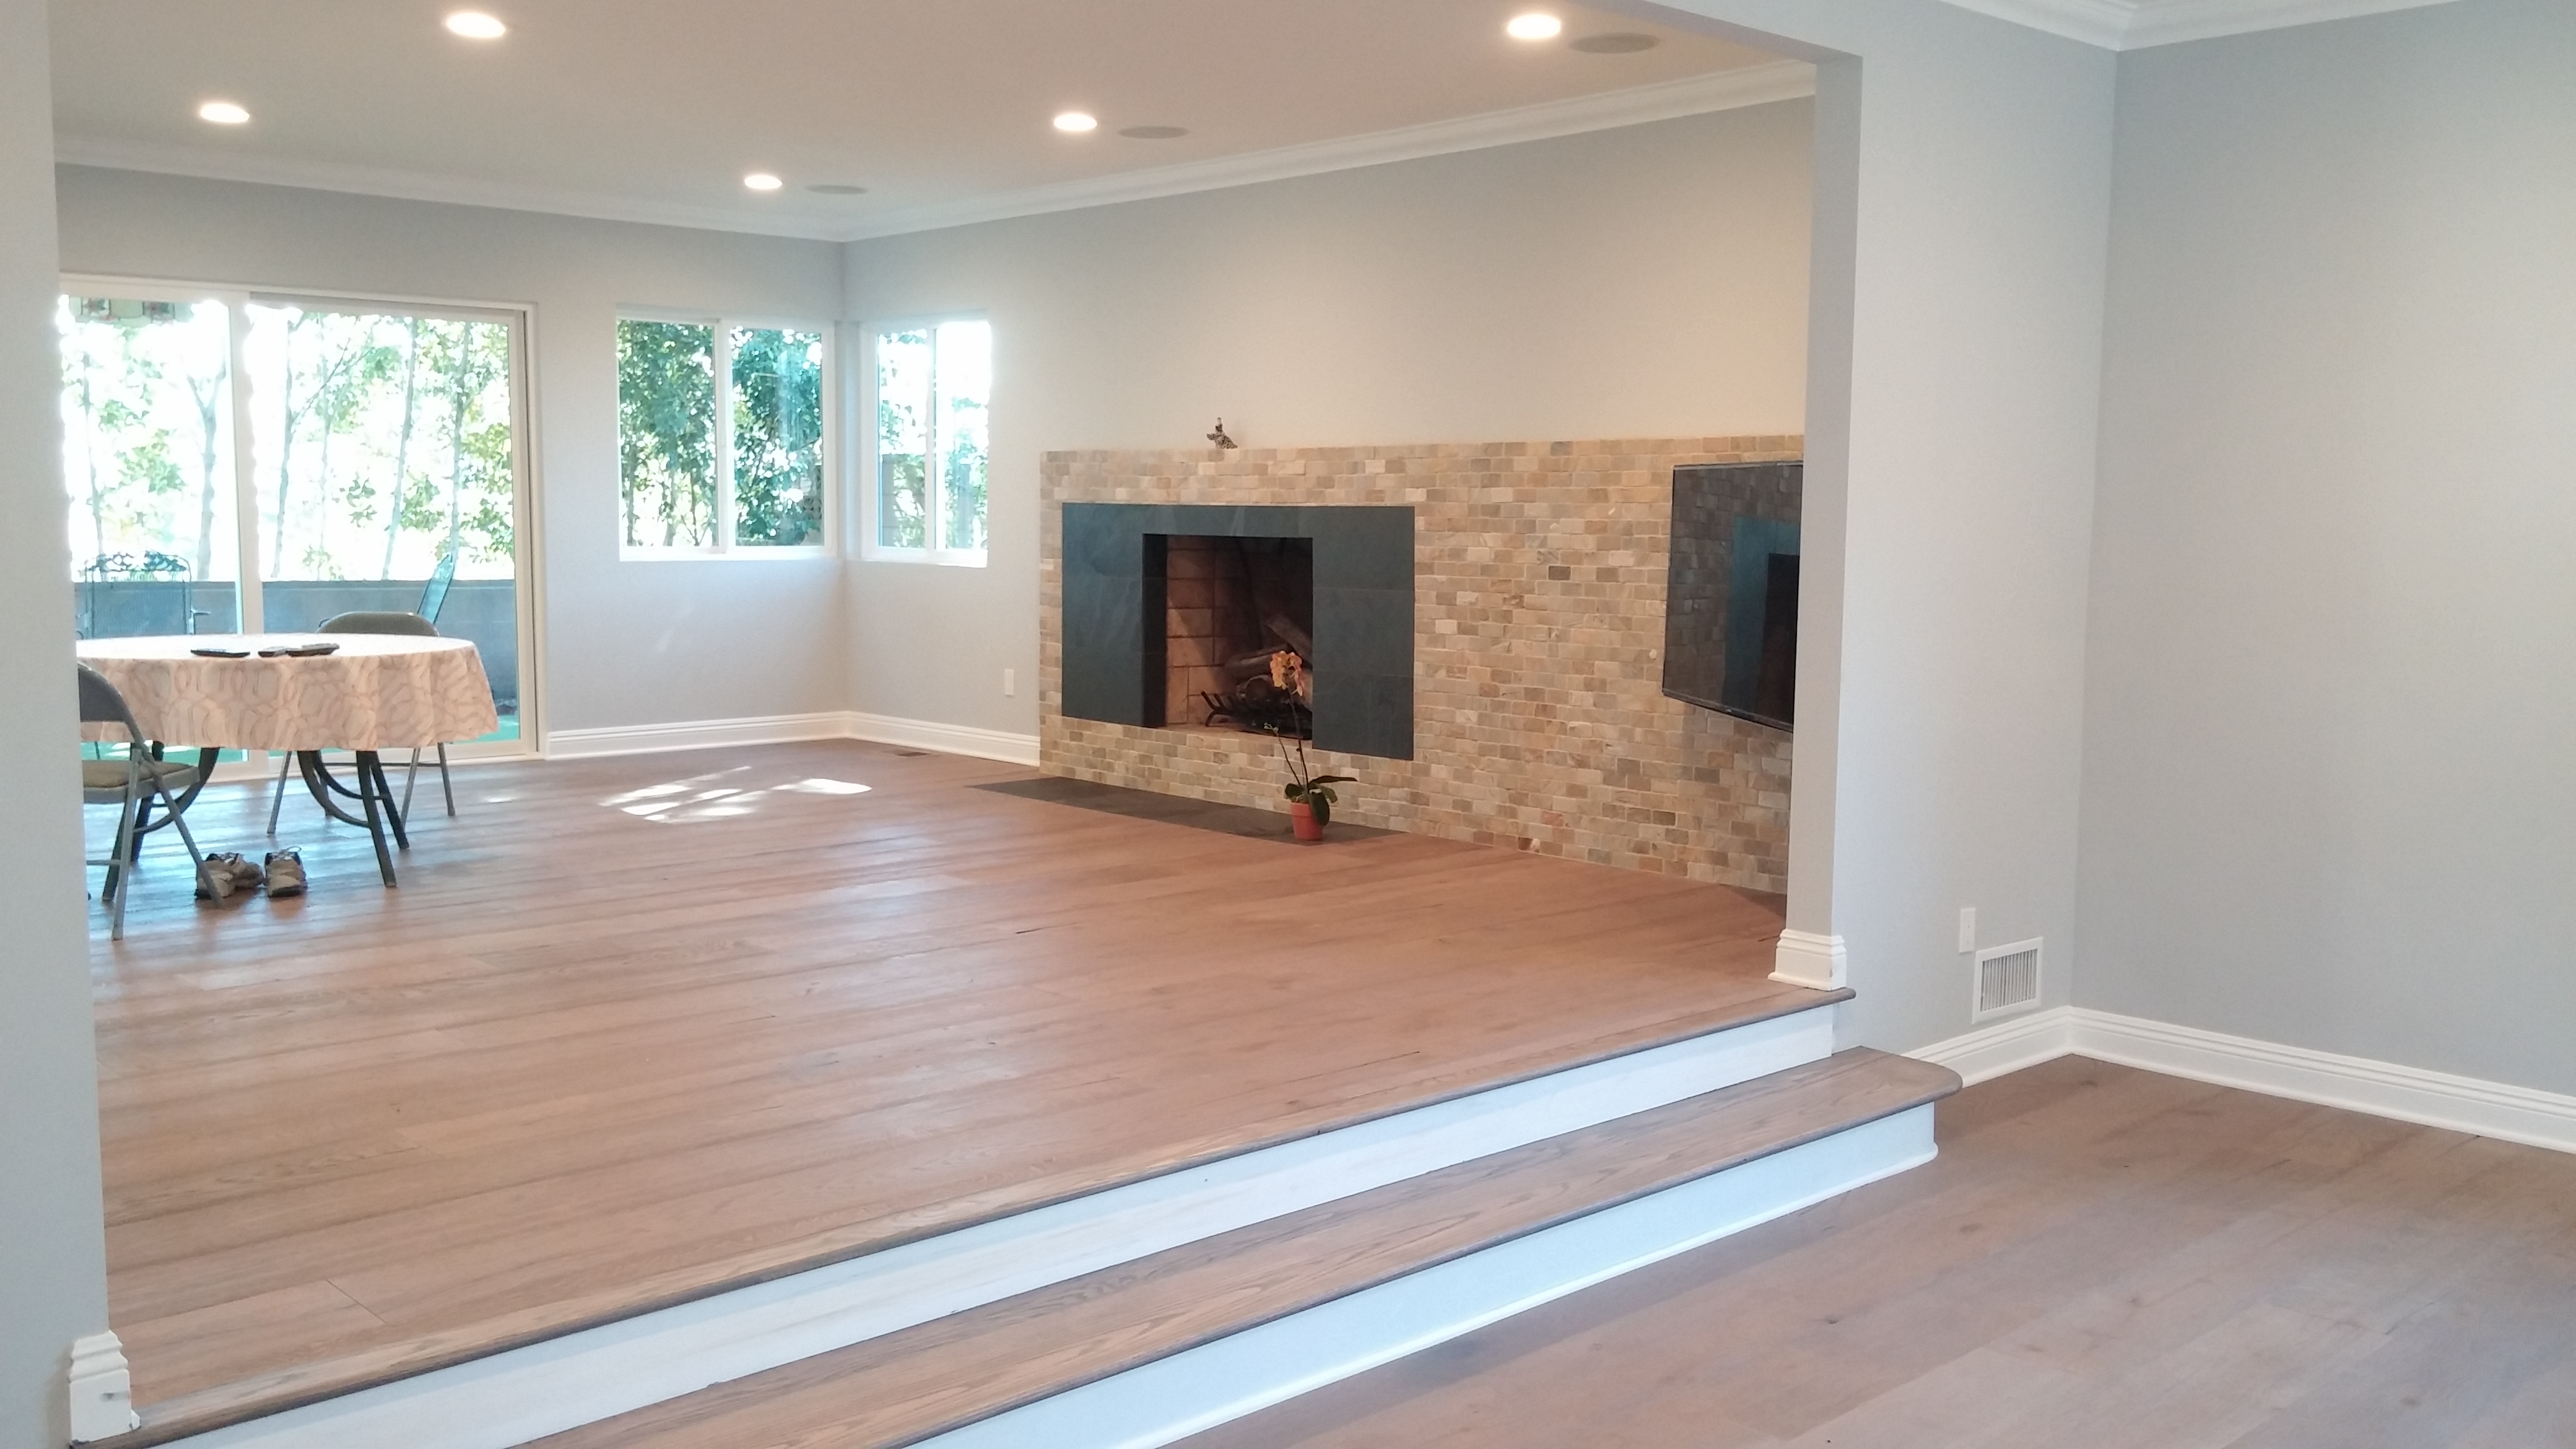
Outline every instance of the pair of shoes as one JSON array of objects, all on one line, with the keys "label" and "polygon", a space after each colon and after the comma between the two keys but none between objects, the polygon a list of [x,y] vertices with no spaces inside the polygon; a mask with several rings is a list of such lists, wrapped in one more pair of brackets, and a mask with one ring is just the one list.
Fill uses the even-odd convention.
[{"label": "pair of shoes", "polygon": [[235,892],[257,889],[263,882],[263,870],[238,853],[227,852],[206,856],[196,893],[198,899],[223,900]]},{"label": "pair of shoes", "polygon": [[297,848],[289,847],[269,853],[265,856],[267,884],[266,891],[269,898],[276,899],[298,896],[306,891],[306,878]]}]

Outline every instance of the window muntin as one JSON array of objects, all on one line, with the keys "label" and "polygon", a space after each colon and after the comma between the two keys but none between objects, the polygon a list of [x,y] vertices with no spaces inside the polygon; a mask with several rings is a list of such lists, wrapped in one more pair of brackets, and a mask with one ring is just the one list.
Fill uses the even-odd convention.
[{"label": "window muntin", "polygon": [[981,565],[987,547],[992,336],[989,322],[976,319],[882,326],[874,333],[875,389],[874,465],[867,553],[874,557]]},{"label": "window muntin", "polygon": [[826,543],[829,436],[826,381],[829,333],[824,328],[630,318],[618,322],[622,542],[630,553],[649,557],[713,553],[778,554],[789,550],[820,551]]}]

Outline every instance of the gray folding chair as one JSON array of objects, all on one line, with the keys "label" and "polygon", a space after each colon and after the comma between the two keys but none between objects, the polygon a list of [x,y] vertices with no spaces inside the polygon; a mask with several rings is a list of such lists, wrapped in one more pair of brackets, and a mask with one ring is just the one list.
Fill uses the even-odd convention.
[{"label": "gray folding chair", "polygon": [[171,792],[187,790],[196,780],[196,767],[153,759],[150,747],[120,691],[91,666],[78,665],[81,718],[84,723],[122,724],[126,732],[127,756],[123,759],[83,759],[83,804],[117,804],[120,814],[114,845],[108,858],[87,860],[108,870],[101,899],[112,904],[112,939],[120,941],[133,861],[135,827],[149,797],[158,794],[169,823],[175,826],[194,863],[198,886],[206,886],[206,864]]},{"label": "gray folding chair", "polygon": [[[394,611],[356,611],[333,616],[319,623],[315,632],[436,637],[439,633],[430,621],[417,614]],[[274,790],[268,834],[275,837],[288,778],[295,765],[291,752],[282,762]],[[457,814],[444,742],[434,747],[447,814],[452,817]],[[398,811],[404,820],[409,820],[414,784],[422,759],[422,750],[414,748],[408,766],[404,793]]]}]

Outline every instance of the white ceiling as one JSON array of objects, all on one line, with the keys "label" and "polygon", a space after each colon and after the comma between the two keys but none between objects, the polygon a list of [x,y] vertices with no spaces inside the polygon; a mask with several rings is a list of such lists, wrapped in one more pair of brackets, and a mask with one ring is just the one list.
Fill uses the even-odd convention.
[{"label": "white ceiling", "polygon": [[[1568,22],[1560,40],[1530,44],[1505,37],[1503,21],[1532,4],[1493,0],[458,0],[503,18],[510,34],[483,44],[447,34],[434,0],[56,0],[52,12],[57,143],[64,160],[825,237],[864,235],[1125,194],[1150,194],[1694,111],[1801,92],[1807,69],[1738,44],[1573,5],[1544,4]],[[1567,42],[1608,33],[1651,34],[1653,49],[1586,54]],[[224,128],[194,119],[198,104],[217,97],[249,108],[251,124]],[[1084,138],[1056,133],[1049,118],[1070,107],[1097,113],[1102,129]],[[1133,140],[1115,133],[1137,124],[1187,127],[1181,139]],[[785,190],[754,195],[740,179],[754,169],[780,174]],[[815,195],[816,183],[866,186],[861,197]]]}]

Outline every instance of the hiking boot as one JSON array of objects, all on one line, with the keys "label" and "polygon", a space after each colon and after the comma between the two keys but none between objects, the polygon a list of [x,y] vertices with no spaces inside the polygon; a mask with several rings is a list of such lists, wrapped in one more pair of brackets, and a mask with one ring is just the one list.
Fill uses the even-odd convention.
[{"label": "hiking boot", "polygon": [[266,893],[271,900],[298,896],[306,891],[306,877],[297,848],[289,847],[266,855]]},{"label": "hiking boot", "polygon": [[197,894],[199,899],[221,900],[236,892],[258,889],[262,882],[262,870],[238,853],[226,852],[206,856]]}]

